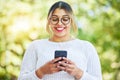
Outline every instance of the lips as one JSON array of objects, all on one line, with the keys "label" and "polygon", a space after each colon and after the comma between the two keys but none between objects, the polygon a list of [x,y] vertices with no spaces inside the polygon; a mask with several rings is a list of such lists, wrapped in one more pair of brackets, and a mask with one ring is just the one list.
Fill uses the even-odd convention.
[{"label": "lips", "polygon": [[57,32],[62,32],[65,28],[66,27],[56,27],[55,30],[59,31]]},{"label": "lips", "polygon": [[65,28],[61,27],[59,28],[55,28],[58,30],[63,30]]}]

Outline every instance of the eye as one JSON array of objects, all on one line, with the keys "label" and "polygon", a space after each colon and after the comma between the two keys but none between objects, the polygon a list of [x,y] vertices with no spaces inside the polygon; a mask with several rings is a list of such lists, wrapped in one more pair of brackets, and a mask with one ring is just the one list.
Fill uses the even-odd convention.
[{"label": "eye", "polygon": [[60,19],[56,16],[53,16],[49,19],[54,22],[59,20]]},{"label": "eye", "polygon": [[58,21],[58,18],[51,18],[52,21]]},{"label": "eye", "polygon": [[67,20],[68,22],[70,18],[69,17],[65,17],[61,19],[66,22]]},{"label": "eye", "polygon": [[57,17],[51,17],[50,20],[51,23],[55,25],[56,24],[59,22],[59,18]]}]

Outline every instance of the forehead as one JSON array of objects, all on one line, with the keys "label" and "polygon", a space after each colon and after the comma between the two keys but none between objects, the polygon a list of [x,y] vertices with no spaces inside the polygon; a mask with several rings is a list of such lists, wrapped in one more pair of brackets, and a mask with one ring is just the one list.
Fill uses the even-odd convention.
[{"label": "forehead", "polygon": [[58,17],[62,17],[64,15],[68,15],[68,14],[64,9],[60,9],[59,8],[55,9],[55,10],[52,15],[57,15]]}]

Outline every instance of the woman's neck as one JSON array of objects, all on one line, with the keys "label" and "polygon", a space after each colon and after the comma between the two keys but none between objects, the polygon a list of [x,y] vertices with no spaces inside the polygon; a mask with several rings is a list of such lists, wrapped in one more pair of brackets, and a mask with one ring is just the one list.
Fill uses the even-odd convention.
[{"label": "woman's neck", "polygon": [[69,41],[73,39],[74,38],[70,36],[62,37],[52,36],[54,37],[52,37],[48,40],[55,42],[62,42]]}]

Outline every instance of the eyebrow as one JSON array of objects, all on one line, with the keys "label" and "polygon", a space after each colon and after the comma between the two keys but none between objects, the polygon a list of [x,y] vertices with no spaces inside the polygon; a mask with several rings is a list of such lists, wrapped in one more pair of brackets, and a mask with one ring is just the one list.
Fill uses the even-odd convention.
[{"label": "eyebrow", "polygon": [[[61,17],[70,17],[68,15],[64,15]],[[52,17],[59,17],[56,15],[52,15]]]}]

